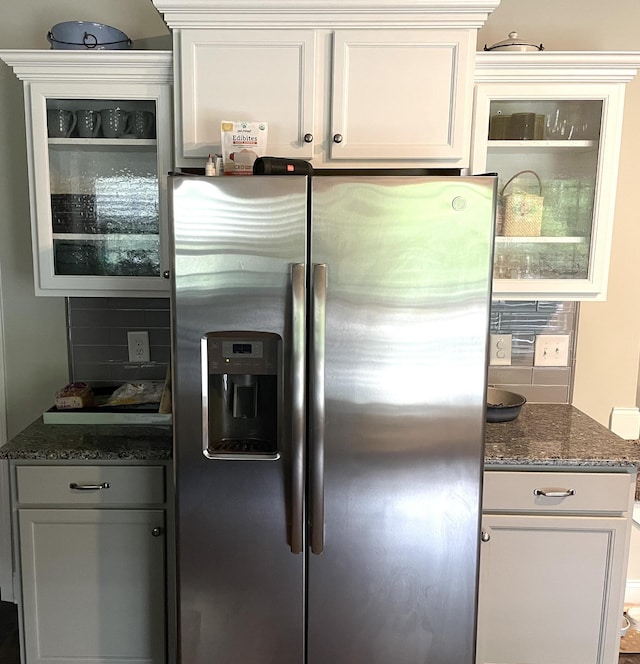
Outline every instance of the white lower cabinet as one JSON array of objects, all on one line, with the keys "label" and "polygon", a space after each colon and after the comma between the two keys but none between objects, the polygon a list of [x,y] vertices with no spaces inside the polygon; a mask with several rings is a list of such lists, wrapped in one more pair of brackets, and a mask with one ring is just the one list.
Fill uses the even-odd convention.
[{"label": "white lower cabinet", "polygon": [[635,476],[627,473],[595,473],[521,472],[485,472],[478,616],[478,639],[477,664],[617,664],[618,657]]},{"label": "white lower cabinet", "polygon": [[164,507],[164,466],[52,466],[17,466],[16,472],[17,513],[22,590],[24,664],[72,662],[76,664],[165,664],[167,648],[166,514]]}]

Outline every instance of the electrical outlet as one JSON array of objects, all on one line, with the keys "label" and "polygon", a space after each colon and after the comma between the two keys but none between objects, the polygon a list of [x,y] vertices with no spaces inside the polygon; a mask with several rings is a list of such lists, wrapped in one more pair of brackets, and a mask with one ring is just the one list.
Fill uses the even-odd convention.
[{"label": "electrical outlet", "polygon": [[512,339],[512,334],[490,334],[489,357],[489,365],[511,365]]},{"label": "electrical outlet", "polygon": [[131,362],[150,362],[149,338],[148,331],[130,331],[127,333],[129,360]]},{"label": "electrical outlet", "polygon": [[534,366],[568,366],[569,356],[569,349],[570,335],[537,335],[535,341]]}]

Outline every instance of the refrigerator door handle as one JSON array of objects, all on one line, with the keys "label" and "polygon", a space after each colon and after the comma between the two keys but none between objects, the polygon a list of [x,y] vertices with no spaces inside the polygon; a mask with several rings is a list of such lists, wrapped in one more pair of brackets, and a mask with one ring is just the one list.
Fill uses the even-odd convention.
[{"label": "refrigerator door handle", "polygon": [[306,316],[305,303],[305,265],[301,263],[291,264],[292,310],[292,372],[291,391],[292,460],[291,549],[292,553],[297,554],[303,552],[304,510],[304,444],[305,428],[304,409],[305,387],[305,320]]},{"label": "refrigerator door handle", "polygon": [[315,554],[322,554],[324,547],[324,443],[325,409],[324,379],[325,359],[326,294],[327,286],[327,264],[313,264],[312,296],[312,318],[310,382],[311,380],[310,398],[311,420],[310,433],[311,446],[310,453],[310,469],[311,491],[310,495],[311,525],[311,551]]}]

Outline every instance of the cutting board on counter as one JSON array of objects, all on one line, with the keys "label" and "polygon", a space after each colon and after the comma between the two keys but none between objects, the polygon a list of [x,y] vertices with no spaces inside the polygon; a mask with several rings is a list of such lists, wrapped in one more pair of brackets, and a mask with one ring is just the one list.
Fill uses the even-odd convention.
[{"label": "cutting board on counter", "polygon": [[95,401],[93,406],[77,409],[58,409],[55,405],[43,413],[43,423],[48,424],[115,424],[168,425],[172,423],[172,413],[166,411],[170,409],[170,394],[167,388],[163,393],[161,402],[112,406],[106,404],[115,388],[94,388]]}]

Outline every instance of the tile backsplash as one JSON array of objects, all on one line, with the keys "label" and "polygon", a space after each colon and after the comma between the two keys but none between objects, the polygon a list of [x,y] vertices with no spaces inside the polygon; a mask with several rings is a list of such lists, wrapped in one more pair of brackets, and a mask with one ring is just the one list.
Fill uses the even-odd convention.
[{"label": "tile backsplash", "polygon": [[[170,303],[168,298],[68,298],[67,303],[67,318],[71,380],[84,380],[95,386],[109,386],[142,380],[163,380],[170,360]],[[491,334],[512,334],[512,358],[510,366],[489,366],[488,383],[523,394],[530,402],[557,403],[568,403],[570,399],[573,373],[575,336],[577,327],[578,305],[572,302],[519,301],[497,301],[492,304],[490,327]],[[570,337],[568,366],[556,367],[534,367],[535,339],[540,334],[562,334]],[[133,363],[128,360],[127,331],[147,330],[149,334],[150,362]]]},{"label": "tile backsplash", "polygon": [[[574,351],[578,312],[578,304],[574,302],[520,301],[494,301],[491,310],[490,334],[512,334],[511,358],[511,366],[489,366],[488,377],[489,384],[522,394],[531,402],[544,403],[570,403],[575,355]],[[569,354],[567,366],[534,366],[535,343],[537,335],[569,335]]]},{"label": "tile backsplash", "polygon": [[[136,382],[142,380],[164,380],[170,360],[170,303],[168,298],[67,298],[67,320],[69,347],[70,377],[73,381],[87,381],[93,386],[115,386],[128,382]],[[129,362],[128,355],[127,331],[149,331],[150,362],[141,363]]]}]

